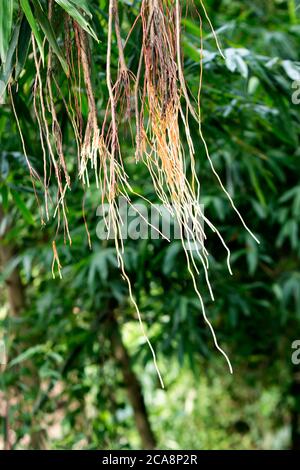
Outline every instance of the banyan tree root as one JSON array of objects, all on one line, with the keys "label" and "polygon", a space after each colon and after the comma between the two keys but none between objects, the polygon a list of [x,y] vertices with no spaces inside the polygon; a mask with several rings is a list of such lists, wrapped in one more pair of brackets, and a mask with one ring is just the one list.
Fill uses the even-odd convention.
[{"label": "banyan tree root", "polygon": [[[122,222],[117,203],[118,196],[123,196],[131,205],[130,194],[135,194],[125,169],[119,139],[119,129],[124,119],[131,123],[131,109],[134,104],[135,135],[134,140],[136,162],[146,165],[157,196],[179,225],[182,245],[195,291],[199,300],[204,319],[210,330],[216,347],[224,356],[232,373],[232,366],[226,353],[219,345],[212,325],[207,316],[197,280],[200,261],[212,301],[214,297],[209,278],[209,254],[205,244],[207,236],[204,230],[205,225],[217,235],[227,254],[227,263],[230,274],[230,251],[217,228],[205,217],[200,201],[200,183],[196,171],[194,145],[190,130],[190,119],[196,120],[199,130],[199,136],[212,171],[247,231],[258,241],[247,226],[215,169],[203,133],[201,123],[201,111],[202,61],[200,70],[199,91],[196,99],[191,95],[185,80],[181,43],[181,8],[179,0],[142,0],[139,14],[130,31],[140,22],[142,31],[141,50],[137,70],[130,70],[126,62],[125,48],[127,40],[122,40],[117,0],[109,0],[107,40],[106,77],[108,100],[102,122],[100,122],[91,76],[91,54],[88,35],[74,20],[67,16],[65,20],[65,42],[66,58],[69,68],[69,94],[66,98],[54,72],[52,51],[50,47],[45,81],[43,77],[40,57],[33,37],[33,52],[36,74],[33,91],[34,97],[34,106],[42,144],[44,167],[45,212],[49,219],[49,190],[50,182],[49,167],[53,171],[58,186],[54,215],[63,220],[65,235],[71,240],[68,225],[65,197],[72,183],[68,170],[68,157],[64,152],[61,128],[57,116],[53,85],[64,105],[74,133],[78,157],[78,177],[84,187],[89,186],[92,173],[99,191],[102,204],[108,203],[109,209],[105,218],[108,234],[113,232],[118,262],[123,278],[127,282],[131,301],[135,309],[143,335],[151,350],[155,366],[163,387],[163,382],[157,364],[155,352],[147,336],[125,267],[123,256],[124,250],[121,230]],[[87,96],[88,112],[85,126],[81,110],[81,88]],[[199,0],[204,16],[213,32],[217,47],[222,55],[219,43],[202,0]],[[61,276],[61,267],[55,242],[53,242],[53,275],[55,266]],[[118,53],[118,70],[112,70],[112,50]],[[202,17],[198,12],[200,24],[200,49],[202,52]],[[51,21],[52,2],[49,2],[49,17]]]}]

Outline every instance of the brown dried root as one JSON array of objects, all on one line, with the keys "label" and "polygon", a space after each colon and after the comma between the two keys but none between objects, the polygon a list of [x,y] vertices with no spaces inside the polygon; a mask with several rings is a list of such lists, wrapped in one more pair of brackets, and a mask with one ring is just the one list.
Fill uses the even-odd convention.
[{"label": "brown dried root", "polygon": [[[126,190],[129,185],[122,161],[118,137],[116,110],[119,101],[127,98],[127,112],[130,112],[130,82],[129,73],[125,61],[119,28],[118,5],[116,0],[110,0],[109,5],[108,39],[107,56],[107,67],[106,71],[107,81],[107,86],[109,94],[111,115],[111,123],[106,141],[107,148],[111,148],[108,153],[110,160],[110,177],[107,181],[109,190],[108,196],[109,208],[109,216],[108,221],[109,229],[112,228],[115,238],[115,243],[118,262],[122,275],[128,286],[130,300],[135,309],[143,336],[151,351],[155,368],[159,378],[162,388],[164,388],[164,384],[157,362],[156,354],[148,337],[144,326],[139,308],[133,295],[131,283],[126,271],[123,256],[124,248],[122,239],[121,226],[122,223],[116,201],[116,181],[120,191],[126,198],[129,203],[131,203]],[[115,20],[115,26],[119,55],[119,71],[117,80],[114,86],[112,86],[111,73],[111,57],[112,35],[113,17]]]},{"label": "brown dried root", "polygon": [[[106,79],[109,98],[100,131],[97,120],[97,111],[90,71],[91,57],[87,35],[78,24],[67,16],[65,22],[65,41],[66,59],[70,69],[69,95],[66,99],[53,72],[53,56],[51,48],[48,55],[46,85],[41,70],[41,60],[33,37],[33,52],[36,74],[34,85],[34,106],[40,134],[43,155],[45,204],[46,217],[49,218],[49,186],[52,168],[58,185],[54,215],[58,217],[58,227],[62,217],[65,235],[71,241],[68,226],[65,194],[71,183],[63,150],[62,134],[55,107],[53,84],[62,100],[74,131],[78,152],[79,179],[88,187],[90,170],[94,171],[96,184],[100,191],[102,204],[108,201],[109,209],[105,219],[108,233],[114,234],[118,262],[122,275],[128,286],[131,301],[136,311],[143,335],[150,348],[159,378],[163,387],[163,382],[157,364],[155,352],[146,334],[139,309],[133,295],[130,280],[126,272],[123,259],[122,222],[117,203],[117,197],[122,196],[131,204],[129,193],[134,194],[124,167],[118,132],[123,118],[129,122],[132,93],[134,97],[136,130],[135,147],[136,161],[142,160],[149,170],[156,193],[169,212],[179,224],[182,244],[195,291],[198,296],[204,318],[211,332],[216,347],[224,356],[232,373],[231,364],[227,355],[219,345],[212,325],[206,314],[204,304],[197,284],[198,266],[199,260],[202,265],[211,298],[214,299],[209,279],[209,254],[205,245],[206,235],[204,229],[205,223],[219,238],[227,253],[227,263],[230,274],[230,251],[217,228],[205,217],[200,202],[200,185],[195,166],[195,152],[189,125],[191,116],[198,123],[200,137],[212,171],[246,230],[258,241],[247,226],[215,169],[202,130],[200,101],[203,71],[202,62],[202,20],[200,14],[200,85],[197,99],[192,97],[184,79],[184,68],[181,49],[181,9],[179,0],[142,0],[140,13],[131,28],[127,39],[140,18],[142,25],[142,45],[136,78],[126,65],[124,50],[127,40],[123,44],[120,28],[117,0],[109,0],[107,57],[106,66]],[[88,103],[88,116],[84,130],[81,108],[81,87],[82,75]],[[111,66],[112,44],[114,32],[118,51],[118,69],[113,81]],[[218,50],[222,54],[217,37],[202,0],[200,4],[214,36]],[[52,274],[56,264],[61,277],[61,268],[54,240]],[[21,134],[22,143],[32,179],[36,177],[28,159],[23,139]],[[49,18],[51,19],[53,0],[49,4]],[[159,230],[149,224],[163,236]],[[89,244],[91,242],[87,228]]]},{"label": "brown dried root", "polygon": [[98,150],[100,134],[97,121],[97,113],[90,72],[90,51],[88,45],[88,41],[86,33],[78,24],[74,22],[75,39],[79,54],[80,54],[81,62],[89,109],[88,114],[88,118],[83,142],[81,150],[81,156],[79,172],[79,178],[83,178],[83,183],[89,185],[88,163],[90,162],[92,169],[94,169],[97,185],[99,188],[98,173]]}]

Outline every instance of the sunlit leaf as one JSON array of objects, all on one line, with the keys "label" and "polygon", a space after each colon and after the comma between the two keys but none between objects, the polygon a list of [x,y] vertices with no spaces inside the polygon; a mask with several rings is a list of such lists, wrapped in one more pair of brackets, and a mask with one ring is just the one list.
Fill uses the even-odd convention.
[{"label": "sunlit leaf", "polygon": [[16,51],[15,77],[16,81],[19,76],[25,65],[27,59],[29,48],[31,37],[31,31],[30,26],[25,16],[22,17],[20,29]]}]

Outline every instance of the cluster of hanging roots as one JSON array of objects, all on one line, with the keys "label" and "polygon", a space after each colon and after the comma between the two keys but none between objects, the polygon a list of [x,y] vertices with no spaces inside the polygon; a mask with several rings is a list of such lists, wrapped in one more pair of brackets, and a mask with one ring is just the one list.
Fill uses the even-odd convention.
[{"label": "cluster of hanging roots", "polygon": [[[195,170],[195,152],[189,124],[192,119],[196,121],[205,152],[214,173],[246,229],[250,232],[215,170],[201,129],[200,96],[202,77],[202,65],[200,60],[199,96],[192,97],[184,78],[181,42],[181,8],[179,0],[142,0],[139,14],[128,35],[140,21],[142,36],[138,66],[136,71],[128,70],[124,50],[128,39],[122,40],[118,10],[118,0],[109,0],[106,69],[106,79],[109,98],[101,123],[94,96],[91,74],[91,55],[88,35],[75,20],[66,15],[64,27],[65,43],[64,48],[69,70],[69,94],[64,93],[55,74],[54,55],[50,47],[47,57],[47,63],[43,66],[36,43],[32,36],[34,61],[36,73],[33,89],[34,108],[39,129],[43,153],[44,173],[40,179],[44,188],[43,222],[53,215],[57,217],[58,228],[63,225],[65,237],[71,243],[67,214],[66,195],[72,188],[68,159],[64,153],[63,134],[57,116],[57,102],[64,106],[74,132],[78,157],[78,177],[84,187],[89,187],[91,177],[95,178],[101,203],[108,203],[109,209],[105,220],[108,232],[114,235],[117,256],[122,275],[128,285],[131,300],[136,311],[144,337],[150,347],[162,386],[163,382],[157,366],[155,353],[146,334],[124,265],[121,229],[122,222],[118,209],[117,198],[122,195],[130,205],[130,196],[134,193],[123,165],[118,132],[122,120],[132,121],[136,162],[146,165],[157,196],[180,227],[182,244],[191,278],[206,322],[211,331],[216,348],[223,354],[232,373],[231,362],[219,345],[211,323],[207,317],[197,281],[200,260],[212,299],[213,295],[208,276],[209,264],[209,255],[205,245],[204,225],[216,233],[227,252],[227,264],[230,272],[230,252],[217,228],[205,217],[200,202],[200,183]],[[61,268],[55,242],[53,242],[53,276],[57,269],[61,276]],[[112,44],[117,44],[118,56],[118,70],[112,74]],[[87,98],[88,114],[85,123],[82,115],[82,96],[84,92]],[[50,181],[53,174],[57,182],[57,195],[50,192]],[[199,12],[199,49],[202,55],[202,20]],[[220,52],[219,44],[202,1],[202,13],[210,25]],[[53,14],[53,2],[50,0],[48,14],[50,22]],[[32,180],[39,178],[28,161]]]}]

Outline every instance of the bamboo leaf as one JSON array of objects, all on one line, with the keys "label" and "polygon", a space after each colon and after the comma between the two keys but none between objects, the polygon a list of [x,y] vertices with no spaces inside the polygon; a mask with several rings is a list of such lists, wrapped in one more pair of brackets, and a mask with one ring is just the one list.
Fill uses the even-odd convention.
[{"label": "bamboo leaf", "polygon": [[63,69],[67,76],[69,75],[69,70],[68,65],[62,54],[61,50],[58,44],[52,27],[38,0],[34,1],[34,6],[37,19],[48,41],[54,52],[57,56],[61,64]]},{"label": "bamboo leaf", "polygon": [[86,13],[87,6],[86,2],[82,1],[84,0],[79,1],[63,0],[55,0],[57,4],[59,4],[71,17],[75,19],[80,26],[98,42],[99,41],[96,34],[93,29],[78,8],[82,8]]},{"label": "bamboo leaf", "polygon": [[2,63],[6,63],[6,56],[8,51],[10,38],[11,37],[12,29],[13,7],[13,0],[5,0],[7,1],[2,0],[0,3],[0,56]]},{"label": "bamboo leaf", "polygon": [[43,44],[38,27],[37,23],[34,17],[28,0],[20,0],[21,7],[24,12],[25,15],[32,30],[32,32],[37,42],[38,46],[41,56],[43,64],[44,64],[44,51]]}]

